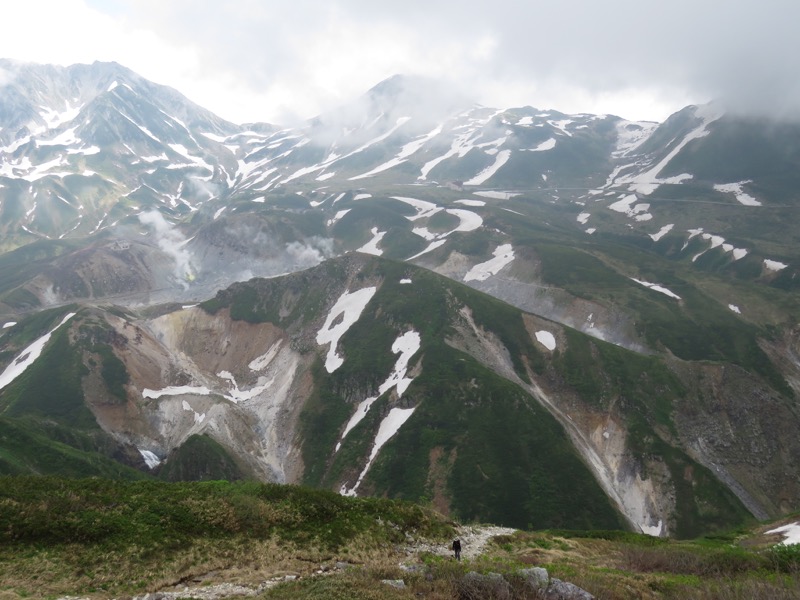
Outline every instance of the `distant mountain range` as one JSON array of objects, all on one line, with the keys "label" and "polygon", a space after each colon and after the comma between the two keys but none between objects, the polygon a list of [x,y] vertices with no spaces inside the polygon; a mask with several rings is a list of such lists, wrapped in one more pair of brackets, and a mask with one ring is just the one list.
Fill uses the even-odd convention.
[{"label": "distant mountain range", "polygon": [[176,479],[251,477],[328,487],[349,494],[381,494],[430,502],[447,514],[523,527],[628,527],[659,535],[687,536],[796,510],[800,499],[797,395],[800,390],[797,214],[800,200],[800,129],[797,124],[728,116],[714,104],[687,107],[661,124],[524,107],[501,110],[479,106],[434,81],[396,75],[352,102],[295,128],[226,122],[166,87],[153,84],[114,62],[59,67],[0,62],[0,246],[0,370],[0,472],[54,472]]}]

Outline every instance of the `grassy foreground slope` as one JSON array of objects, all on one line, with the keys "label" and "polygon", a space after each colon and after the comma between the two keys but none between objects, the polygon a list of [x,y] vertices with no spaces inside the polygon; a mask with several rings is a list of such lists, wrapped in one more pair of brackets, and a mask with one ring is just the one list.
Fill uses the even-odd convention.
[{"label": "grassy foreground slope", "polygon": [[276,573],[304,571],[305,567],[335,560],[362,563],[370,553],[381,553],[411,535],[444,540],[452,535],[453,527],[438,515],[415,504],[377,499],[349,499],[332,492],[274,484],[214,482],[166,483],[149,481],[125,482],[100,479],[66,479],[47,477],[0,477],[0,598],[51,597],[65,593],[95,594],[99,597],[156,590],[218,570],[234,570],[263,581]]},{"label": "grassy foreground slope", "polygon": [[[800,593],[799,551],[795,547],[769,546],[778,540],[758,530],[680,542],[615,531],[523,531],[497,537],[480,552],[469,552],[460,564],[451,559],[446,549],[452,537],[477,528],[459,528],[433,511],[415,504],[381,499],[345,498],[331,492],[271,484],[214,482],[176,483],[62,479],[46,477],[1,477],[0,482],[0,599],[57,598],[67,594],[84,598],[125,598],[150,592],[184,590],[185,596],[226,583],[255,591],[260,598],[432,599],[481,598],[527,599],[540,598],[526,582],[523,569],[543,566],[551,576],[576,584],[601,599],[720,598],[797,598]],[[269,588],[262,584],[279,578],[285,582]],[[477,579],[467,572],[499,574]],[[404,581],[401,589],[390,586],[386,581]]]}]

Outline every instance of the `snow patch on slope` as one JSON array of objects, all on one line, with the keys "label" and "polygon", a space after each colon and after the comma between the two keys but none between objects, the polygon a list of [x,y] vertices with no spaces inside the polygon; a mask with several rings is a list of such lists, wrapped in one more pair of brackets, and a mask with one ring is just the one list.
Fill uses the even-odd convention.
[{"label": "snow patch on slope", "polygon": [[647,282],[642,280],[631,278],[632,280],[641,285],[648,288],[666,295],[677,300],[681,300],[681,297],[676,294],[667,288],[659,284]]},{"label": "snow patch on slope", "polygon": [[358,494],[356,491],[378,454],[380,450],[397,432],[413,414],[417,407],[413,407],[408,409],[396,408],[391,409],[388,415],[381,422],[378,433],[375,438],[370,456],[362,472],[359,476],[355,484],[351,489],[347,489],[346,484],[342,485],[340,491],[341,495],[354,497]]},{"label": "snow patch on slope", "polygon": [[475,280],[480,281],[484,281],[497,273],[503,268],[514,260],[515,255],[511,244],[504,244],[497,247],[493,253],[494,257],[486,262],[475,265],[470,270],[464,277],[464,281],[470,281]]},{"label": "snow patch on slope", "polygon": [[39,358],[45,346],[50,339],[53,333],[73,317],[76,313],[72,312],[67,314],[58,325],[47,333],[36,340],[22,351],[6,368],[0,375],[0,389],[2,389],[11,383]]},{"label": "snow patch on slope", "polygon": [[409,361],[419,349],[421,345],[421,338],[418,332],[411,330],[398,337],[393,344],[391,349],[394,354],[400,354],[390,375],[379,388],[377,395],[366,399],[360,403],[348,422],[335,449],[338,452],[343,440],[354,427],[363,420],[373,403],[382,395],[394,387],[399,399],[407,389],[413,379],[406,376]]},{"label": "snow patch on slope", "polygon": [[653,241],[657,242],[668,233],[671,231],[675,224],[669,224],[664,226],[655,234],[649,234],[649,236]]},{"label": "snow patch on slope", "polygon": [[481,185],[497,173],[496,172],[511,158],[511,150],[503,150],[496,155],[494,163],[483,170],[472,178],[464,182],[464,185]]},{"label": "snow patch on slope", "polygon": [[363,174],[348,178],[351,180],[356,180],[369,177],[404,163],[407,159],[418,151],[426,143],[441,133],[443,127],[440,125],[430,132],[404,145],[396,156],[388,161]]},{"label": "snow patch on slope", "polygon": [[523,150],[526,151],[535,152],[539,152],[551,150],[556,146],[556,138],[549,138],[549,139],[539,144],[534,148]]},{"label": "snow patch on slope", "polygon": [[644,143],[657,128],[659,123],[653,122],[634,122],[623,120],[616,123],[617,137],[616,149],[612,155],[619,158],[631,153]]},{"label": "snow patch on slope", "polygon": [[378,247],[379,242],[380,243],[387,231],[379,231],[377,227],[373,227],[371,231],[373,238],[361,247],[356,250],[360,252],[377,256],[381,256],[383,254],[383,250]]},{"label": "snow patch on slope", "polygon": [[543,331],[537,331],[535,335],[537,340],[550,351],[554,351],[556,347],[556,340],[553,334],[550,332],[542,330]]},{"label": "snow patch on slope", "polygon": [[779,271],[784,269],[788,267],[788,265],[775,260],[765,259],[764,264],[767,269],[773,271]]},{"label": "snow patch on slope", "polygon": [[753,182],[750,180],[746,180],[738,182],[725,184],[717,184],[713,186],[715,190],[724,193],[734,194],[737,201],[746,206],[760,206],[763,204],[752,196],[751,196],[743,191],[743,185]]},{"label": "snow patch on slope", "polygon": [[800,523],[795,522],[764,532],[767,534],[774,534],[778,533],[783,534],[784,538],[780,545],[791,545],[800,544]]},{"label": "snow patch on slope", "polygon": [[[336,350],[339,340],[358,319],[368,303],[377,291],[377,287],[367,287],[352,293],[345,291],[334,305],[328,315],[324,324],[317,334],[316,340],[319,345],[330,344],[325,363],[326,370],[331,373],[344,364],[344,359],[337,354]],[[343,318],[336,326],[331,325],[341,314]]]},{"label": "snow patch on slope", "polygon": [[[628,175],[612,181],[614,185],[629,185],[629,190],[645,195],[650,194],[663,184],[677,184],[693,177],[689,174],[683,174],[660,180],[658,176],[667,166],[691,141],[705,137],[710,133],[707,126],[722,117],[724,113],[708,105],[696,109],[695,114],[701,120],[701,124],[691,131],[660,161],[654,166],[648,170],[635,175]],[[616,177],[617,170],[611,177]]]}]

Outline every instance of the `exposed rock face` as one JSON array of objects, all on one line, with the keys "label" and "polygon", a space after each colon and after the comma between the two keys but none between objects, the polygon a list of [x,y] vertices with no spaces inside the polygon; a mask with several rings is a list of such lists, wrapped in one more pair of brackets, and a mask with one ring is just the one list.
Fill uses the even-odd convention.
[{"label": "exposed rock face", "polygon": [[[492,333],[484,331],[475,324],[468,311],[461,311],[464,321],[458,329],[461,337],[448,340],[451,344],[469,353],[489,365],[496,371],[523,387],[558,419],[606,492],[614,501],[631,526],[637,530],[655,535],[668,535],[670,516],[675,510],[675,500],[670,475],[658,460],[646,460],[648,477],[642,478],[642,457],[635,456],[627,447],[627,429],[623,421],[612,413],[596,410],[569,394],[546,392],[555,383],[530,372],[531,382],[523,382],[515,372],[508,351]],[[552,323],[527,315],[526,324],[530,332],[543,327],[552,328]],[[556,340],[559,347],[567,341],[560,335]]]},{"label": "exposed rock face", "polygon": [[[556,578],[550,578],[546,569],[537,567],[518,571],[518,575],[523,578],[525,587],[537,593],[538,597],[555,600],[594,600],[594,596],[576,585]],[[486,598],[511,599],[514,595],[511,584],[500,573],[492,573],[482,574],[475,572],[469,572],[458,581],[458,590],[461,598]]]},{"label": "exposed rock face", "polygon": [[744,370],[734,365],[709,365],[697,370],[695,375],[701,398],[705,400],[702,406],[685,405],[678,407],[675,419],[685,443],[695,457],[733,489],[755,516],[764,519],[769,515],[786,514],[794,504],[788,499],[798,492],[797,480],[786,477],[783,461],[789,456],[794,460],[800,457],[796,449],[782,448],[781,440],[788,433],[795,416],[793,407]]},{"label": "exposed rock face", "polygon": [[212,316],[198,308],[188,308],[131,326],[123,319],[111,319],[116,331],[128,340],[120,352],[130,374],[129,401],[125,406],[98,407],[96,411],[101,424],[127,441],[162,458],[192,435],[208,433],[248,464],[253,475],[269,481],[296,482],[301,471],[294,434],[298,412],[309,392],[307,378],[308,360],[293,350],[285,332],[269,324],[256,325],[230,319],[226,310]]}]

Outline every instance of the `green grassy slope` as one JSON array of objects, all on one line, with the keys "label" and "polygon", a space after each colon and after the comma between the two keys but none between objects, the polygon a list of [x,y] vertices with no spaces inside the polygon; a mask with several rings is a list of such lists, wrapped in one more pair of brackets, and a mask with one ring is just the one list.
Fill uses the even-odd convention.
[{"label": "green grassy slope", "polygon": [[[755,600],[796,598],[800,589],[798,547],[773,546],[779,539],[764,533],[772,524],[707,538],[677,542],[616,531],[532,530],[498,536],[481,548],[469,547],[470,553],[460,563],[444,556],[458,525],[413,503],[376,499],[345,498],[331,492],[283,485],[213,481],[200,483],[126,482],[92,479],[73,480],[53,477],[0,477],[0,593],[4,598],[123,597],[190,588],[209,592],[218,584],[235,584],[254,591],[266,581],[283,580],[279,585],[261,591],[257,597],[273,599],[346,598],[350,600],[496,598],[531,600],[541,597],[525,581],[525,568],[544,567],[551,576],[576,584],[599,599],[622,600],[645,598],[652,600],[747,598]],[[402,588],[389,587],[386,580],[405,582]],[[476,580],[474,573],[493,576]]]}]

